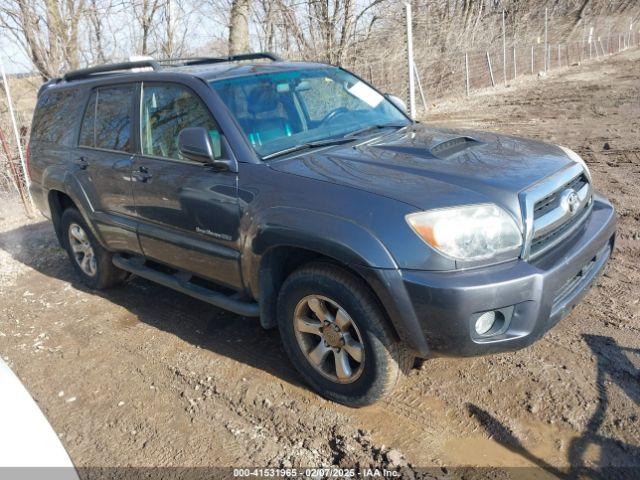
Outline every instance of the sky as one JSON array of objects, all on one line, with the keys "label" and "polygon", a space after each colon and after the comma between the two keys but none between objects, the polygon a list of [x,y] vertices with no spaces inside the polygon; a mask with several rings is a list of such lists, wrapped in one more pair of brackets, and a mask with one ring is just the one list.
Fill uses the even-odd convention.
[{"label": "sky", "polygon": [[[183,16],[172,8],[172,17],[176,19],[177,35],[180,36],[181,28],[188,25],[189,29],[188,42],[190,48],[196,48],[214,40],[226,37],[226,19],[223,11],[213,11],[206,8],[204,3],[199,0],[180,0],[185,8]],[[140,53],[131,50],[132,39],[139,33],[139,26],[131,16],[135,14],[131,3],[123,2],[121,9],[115,9],[108,15],[103,17],[103,37],[106,43],[107,55],[111,54],[116,58],[122,59]],[[3,29],[0,29],[0,60],[8,74],[33,72],[34,68],[28,56],[12,36]],[[81,30],[81,36],[86,36],[86,32]]]},{"label": "sky", "polygon": [[32,64],[23,50],[16,45],[1,29],[0,32],[0,61],[2,63],[7,74],[20,73],[25,73],[33,70]]}]

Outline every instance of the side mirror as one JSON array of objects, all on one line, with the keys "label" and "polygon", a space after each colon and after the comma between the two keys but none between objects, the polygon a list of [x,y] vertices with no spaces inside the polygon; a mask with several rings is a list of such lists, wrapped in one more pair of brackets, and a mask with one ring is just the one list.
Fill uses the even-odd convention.
[{"label": "side mirror", "polygon": [[388,94],[383,95],[392,103],[406,114],[408,115],[407,106],[405,102],[400,98],[394,95],[386,93]]},{"label": "side mirror", "polygon": [[229,159],[221,158],[222,146],[222,137],[216,131],[216,144],[214,144],[212,136],[208,130],[202,127],[190,127],[180,131],[178,140],[179,144],[179,150],[186,159],[208,164],[220,171],[230,171],[237,172],[237,165],[234,159]]}]

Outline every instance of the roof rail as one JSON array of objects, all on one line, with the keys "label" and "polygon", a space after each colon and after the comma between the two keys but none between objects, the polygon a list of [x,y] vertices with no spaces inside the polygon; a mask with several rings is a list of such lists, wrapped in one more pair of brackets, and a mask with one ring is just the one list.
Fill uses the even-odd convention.
[{"label": "roof rail", "polygon": [[283,61],[283,59],[274,53],[268,52],[257,52],[255,53],[247,53],[232,55],[225,57],[213,57],[197,58],[185,61],[185,65],[197,65],[211,63],[217,63],[238,61],[262,59],[266,59],[274,61]]},{"label": "roof rail", "polygon": [[189,62],[200,60],[204,60],[210,57],[177,57],[173,58],[169,58],[157,59],[155,61],[163,67],[167,66],[171,67],[172,66],[179,66],[184,65]]},{"label": "roof rail", "polygon": [[154,70],[158,70],[162,68],[160,64],[154,60],[140,60],[138,61],[133,61],[100,65],[84,69],[75,70],[67,73],[63,76],[63,80],[70,81],[89,77],[95,74],[124,71],[139,68],[149,67]]},{"label": "roof rail", "polygon": [[166,66],[171,66],[171,62],[183,65],[196,65],[260,59],[268,59],[274,61],[282,61],[282,58],[270,52],[258,52],[256,53],[247,53],[232,55],[225,57],[202,57],[153,60],[149,59],[101,65],[73,71],[64,74],[62,80],[69,81],[90,77],[96,74],[112,73],[130,70],[136,68],[151,68],[154,70],[159,70]]}]

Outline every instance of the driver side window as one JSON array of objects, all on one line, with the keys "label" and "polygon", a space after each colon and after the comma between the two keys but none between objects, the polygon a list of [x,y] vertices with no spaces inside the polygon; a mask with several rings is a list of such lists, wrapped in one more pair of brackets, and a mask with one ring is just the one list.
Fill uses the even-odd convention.
[{"label": "driver side window", "polygon": [[180,131],[189,127],[205,127],[209,133],[212,141],[215,158],[220,158],[222,154],[220,133],[217,125],[201,100],[187,88],[177,85],[143,85],[140,119],[142,124],[140,129],[142,153],[146,155],[182,160],[182,155],[179,150],[178,139]]}]

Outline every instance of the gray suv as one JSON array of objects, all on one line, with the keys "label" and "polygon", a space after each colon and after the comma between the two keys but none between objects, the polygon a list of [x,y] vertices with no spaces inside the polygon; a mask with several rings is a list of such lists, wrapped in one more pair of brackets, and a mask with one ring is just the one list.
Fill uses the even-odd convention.
[{"label": "gray suv", "polygon": [[570,312],[602,270],[614,247],[615,217],[612,205],[593,190],[590,173],[582,159],[568,148],[491,133],[434,128],[411,120],[396,97],[382,94],[354,74],[326,64],[288,62],[266,53],[230,57],[128,62],[75,71],[44,84],[39,93],[30,142],[30,170],[33,198],[49,218],[78,275],[93,289],[116,286],[133,273],[242,316],[257,317],[264,328],[278,327],[286,353],[307,382],[324,397],[355,407],[369,404],[388,394],[415,360],[436,356],[471,356],[518,349],[531,344]]}]

